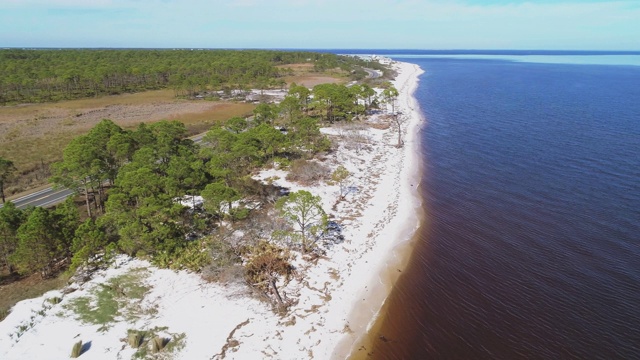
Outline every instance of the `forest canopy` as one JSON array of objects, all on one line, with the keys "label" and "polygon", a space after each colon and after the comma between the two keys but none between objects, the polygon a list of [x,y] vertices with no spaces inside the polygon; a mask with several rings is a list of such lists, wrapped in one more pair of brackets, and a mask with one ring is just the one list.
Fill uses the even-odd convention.
[{"label": "forest canopy", "polygon": [[250,50],[228,50],[108,49],[69,49],[55,50],[5,49],[0,51],[0,105],[23,103],[46,102],[166,88],[174,88],[177,94],[192,94],[199,89],[221,89],[225,86],[240,88],[253,86],[262,88],[281,84],[288,71],[284,64],[313,63],[316,71],[338,68],[348,72],[354,77],[363,75],[361,67],[379,68],[379,64],[357,58],[332,54],[300,51]]}]

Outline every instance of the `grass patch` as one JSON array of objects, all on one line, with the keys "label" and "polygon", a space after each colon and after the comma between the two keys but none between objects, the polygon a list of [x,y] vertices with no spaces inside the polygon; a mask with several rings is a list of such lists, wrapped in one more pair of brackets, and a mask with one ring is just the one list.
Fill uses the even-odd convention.
[{"label": "grass patch", "polygon": [[177,334],[172,334],[172,338],[169,341],[165,346],[166,351],[170,353],[181,350],[182,349],[186,346],[186,334],[184,333],[181,333]]},{"label": "grass patch", "polygon": [[66,279],[62,277],[47,279],[41,279],[40,275],[36,274],[26,278],[16,279],[11,276],[3,269],[0,273],[0,321],[10,313],[9,309],[22,300],[38,297],[51,290],[62,288],[66,284]]},{"label": "grass patch", "polygon": [[121,295],[129,299],[134,299],[141,300],[149,292],[150,288],[147,286],[143,285],[142,281],[148,276],[148,269],[138,268],[140,269],[134,269],[123,275],[113,278],[108,282],[115,291]]},{"label": "grass patch", "polygon": [[303,85],[309,88],[313,88],[315,85],[327,83],[332,83],[343,84],[348,82],[348,78],[346,78],[335,76],[330,76],[314,73],[308,73],[310,74],[288,76],[284,77],[285,82],[290,85],[290,84],[295,83],[298,85]]},{"label": "grass patch", "polygon": [[114,321],[116,316],[120,314],[119,312],[118,303],[115,299],[115,294],[107,289],[105,286],[95,293],[96,301],[95,305],[90,297],[80,297],[72,301],[69,306],[73,308],[74,312],[78,315],[78,319],[84,322],[105,325]]},{"label": "grass patch", "polygon": [[147,269],[135,269],[123,275],[111,279],[105,284],[100,284],[92,290],[91,295],[79,297],[71,301],[66,308],[76,313],[78,320],[88,323],[100,325],[105,329],[119,317],[124,316],[128,319],[137,317],[144,312],[135,306],[131,304],[131,300],[142,300],[150,289],[142,283],[147,274]]}]

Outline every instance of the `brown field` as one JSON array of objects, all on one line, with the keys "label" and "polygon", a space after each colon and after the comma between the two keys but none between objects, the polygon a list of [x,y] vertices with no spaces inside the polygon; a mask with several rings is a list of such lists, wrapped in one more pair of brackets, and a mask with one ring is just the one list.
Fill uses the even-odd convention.
[{"label": "brown field", "polygon": [[339,69],[334,69],[323,72],[316,72],[314,69],[314,65],[310,63],[303,63],[299,64],[280,65],[279,68],[284,69],[289,69],[293,70],[293,74],[284,78],[287,84],[295,83],[298,85],[303,85],[309,88],[313,88],[316,85],[326,83],[344,83],[348,82],[347,73]]},{"label": "brown field", "polygon": [[29,277],[23,278],[18,281],[9,275],[6,269],[0,269],[0,321],[10,308],[19,301],[40,296],[48,291],[61,288],[66,282],[62,276],[43,280],[38,273]]},{"label": "brown field", "polygon": [[326,83],[345,83],[347,79],[341,78],[328,76],[324,76],[320,75],[316,76],[307,75],[305,76],[291,76],[285,77],[285,80],[288,84],[295,83],[298,85],[303,85],[309,88],[313,88],[316,85]]}]

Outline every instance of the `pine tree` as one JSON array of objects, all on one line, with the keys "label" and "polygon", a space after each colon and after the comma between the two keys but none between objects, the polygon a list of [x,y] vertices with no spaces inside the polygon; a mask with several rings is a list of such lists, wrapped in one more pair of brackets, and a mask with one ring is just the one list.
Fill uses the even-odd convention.
[{"label": "pine tree", "polygon": [[321,198],[318,196],[314,196],[309,192],[304,190],[300,190],[278,200],[275,206],[281,216],[287,220],[294,226],[294,230],[291,235],[300,242],[303,252],[306,253],[312,250],[318,238],[318,234],[326,227],[327,220],[327,216],[321,205]]},{"label": "pine tree", "polygon": [[16,169],[12,161],[0,157],[0,198],[2,199],[2,203],[4,203],[6,199],[5,198],[5,191],[4,191],[6,183],[13,175]]},{"label": "pine tree", "polygon": [[43,278],[50,276],[54,270],[54,264],[64,256],[65,251],[61,251],[64,247],[60,233],[57,231],[55,218],[49,210],[42,208],[35,208],[26,220],[19,228],[17,233],[18,239],[18,245],[10,260],[16,267],[21,274],[28,274],[39,272]]},{"label": "pine tree", "polygon": [[11,202],[7,202],[0,210],[0,259],[12,274],[14,272],[14,268],[9,260],[9,258],[15,251],[18,245],[18,240],[17,233],[18,229],[25,219],[25,213],[19,209]]}]

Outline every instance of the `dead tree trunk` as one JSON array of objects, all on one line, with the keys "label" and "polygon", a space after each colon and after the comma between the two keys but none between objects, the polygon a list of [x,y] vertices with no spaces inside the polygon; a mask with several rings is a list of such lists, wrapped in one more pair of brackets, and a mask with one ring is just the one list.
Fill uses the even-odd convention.
[{"label": "dead tree trunk", "polygon": [[394,115],[398,131],[398,141],[396,146],[398,147],[402,147],[403,145],[402,135],[401,126],[401,122],[399,116],[398,118],[398,114],[396,114]]},{"label": "dead tree trunk", "polygon": [[89,194],[87,183],[85,182],[84,186],[85,196],[86,208],[87,206],[87,211],[89,218],[92,218],[92,213],[90,205]]},{"label": "dead tree trunk", "polygon": [[270,281],[271,286],[278,302],[280,306],[284,306],[284,303],[280,295],[276,285],[276,279],[274,278],[273,277]]}]

